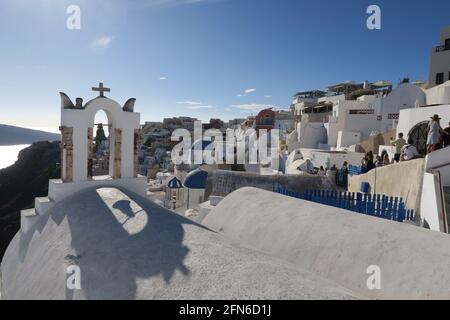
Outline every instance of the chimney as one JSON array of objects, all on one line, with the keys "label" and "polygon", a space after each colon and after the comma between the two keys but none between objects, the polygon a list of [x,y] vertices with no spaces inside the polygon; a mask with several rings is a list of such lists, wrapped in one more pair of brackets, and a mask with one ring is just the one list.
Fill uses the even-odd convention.
[{"label": "chimney", "polygon": [[83,99],[81,98],[76,98],[76,103],[75,108],[82,109],[83,107]]}]

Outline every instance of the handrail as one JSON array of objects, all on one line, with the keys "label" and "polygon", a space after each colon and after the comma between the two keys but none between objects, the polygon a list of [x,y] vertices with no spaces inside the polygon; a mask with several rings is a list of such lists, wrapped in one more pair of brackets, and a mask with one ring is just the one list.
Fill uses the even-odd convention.
[{"label": "handrail", "polygon": [[440,165],[435,167],[429,168],[429,170],[434,170],[442,168],[450,165],[450,162],[445,163],[447,164]]}]

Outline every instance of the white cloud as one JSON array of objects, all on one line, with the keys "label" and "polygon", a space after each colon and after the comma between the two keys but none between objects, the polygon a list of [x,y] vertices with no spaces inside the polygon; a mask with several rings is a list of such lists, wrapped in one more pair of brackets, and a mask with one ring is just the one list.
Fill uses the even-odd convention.
[{"label": "white cloud", "polygon": [[225,108],[225,111],[230,112],[234,111],[230,108]]},{"label": "white cloud", "polygon": [[164,76],[163,76],[158,79],[160,80],[167,80],[168,78]]},{"label": "white cloud", "polygon": [[243,94],[237,94],[237,97],[243,97]]},{"label": "white cloud", "polygon": [[268,98],[272,98],[272,96],[270,95],[266,95],[263,97]]},{"label": "white cloud", "polygon": [[191,105],[189,106],[185,106],[185,108],[193,110],[204,109],[211,109],[214,107],[210,105]]},{"label": "white cloud", "polygon": [[193,110],[206,109],[210,109],[215,108],[211,105],[208,105],[201,102],[193,101],[180,101],[182,102],[177,102],[177,104],[182,105],[183,105],[184,108]]},{"label": "white cloud", "polygon": [[232,107],[239,109],[241,113],[257,113],[264,109],[273,108],[274,110],[279,109],[281,109],[279,107],[272,105],[262,104],[250,103],[252,104],[247,104],[233,105]]},{"label": "white cloud", "polygon": [[103,49],[107,49],[115,38],[114,36],[101,36],[93,41],[90,45],[94,48]]},{"label": "white cloud", "polygon": [[252,93],[256,91],[256,89],[254,88],[250,88],[248,89],[247,89],[244,91],[246,95],[247,94]]},{"label": "white cloud", "polygon": [[182,102],[177,102],[177,104],[186,105],[195,106],[202,105],[202,103],[201,102],[191,101],[184,101]]}]

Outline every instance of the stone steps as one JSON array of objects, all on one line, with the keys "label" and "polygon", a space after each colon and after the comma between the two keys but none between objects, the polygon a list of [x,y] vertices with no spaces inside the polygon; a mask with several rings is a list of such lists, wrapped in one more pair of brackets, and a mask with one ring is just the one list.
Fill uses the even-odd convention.
[{"label": "stone steps", "polygon": [[30,208],[32,209],[21,210],[21,215],[20,213],[21,219],[21,229],[20,227],[21,232],[25,233],[29,231],[39,218],[39,214],[36,212],[35,208]]},{"label": "stone steps", "polygon": [[42,215],[46,213],[47,211],[53,207],[54,203],[49,197],[39,197],[35,198],[35,207],[37,214]]},{"label": "stone steps", "polygon": [[48,197],[36,197],[35,200],[35,208],[28,209],[24,210],[21,210],[21,232],[25,233],[29,231],[37,221],[39,217],[45,214],[54,206],[55,202]]}]

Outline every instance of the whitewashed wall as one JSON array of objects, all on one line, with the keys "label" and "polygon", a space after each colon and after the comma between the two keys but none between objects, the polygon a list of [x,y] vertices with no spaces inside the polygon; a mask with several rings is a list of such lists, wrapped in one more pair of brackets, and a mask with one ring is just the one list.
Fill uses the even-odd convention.
[{"label": "whitewashed wall", "polygon": [[[426,98],[427,105],[442,104],[450,104],[450,81],[448,81],[443,84],[429,89],[426,91],[427,95],[427,100]],[[447,67],[450,69],[450,66]]]},{"label": "whitewashed wall", "polygon": [[378,98],[374,101],[370,103],[370,108],[374,109],[376,114],[381,115],[379,114],[398,113],[401,109],[414,108],[417,100],[421,106],[426,104],[426,95],[424,90],[417,86],[413,84],[409,83],[403,83],[398,86],[388,95]]},{"label": "whitewashed wall", "polygon": [[442,197],[442,192],[441,188],[438,174],[428,173],[424,174],[423,182],[421,200],[421,220],[427,222],[431,230],[448,233],[447,227],[448,225],[446,219],[444,204]]},{"label": "whitewashed wall", "polygon": [[337,147],[338,151],[340,148],[347,147],[357,144],[361,142],[361,134],[360,132],[340,131],[338,133]]},{"label": "whitewashed wall", "polygon": [[397,132],[403,132],[406,136],[414,126],[419,123],[425,121],[429,121],[434,114],[438,114],[442,118],[441,123],[442,127],[446,127],[450,120],[450,105],[445,105],[441,106],[430,107],[418,108],[406,109],[400,111],[400,116],[397,128]]},{"label": "whitewashed wall", "polygon": [[86,103],[85,109],[65,109],[61,106],[61,126],[73,127],[73,181],[83,181],[87,180],[88,164],[87,165],[88,149],[88,127],[94,127],[95,114],[102,109],[106,113],[109,122],[112,126],[109,131],[110,135],[110,174],[112,177],[114,156],[114,144],[115,140],[114,133],[114,128],[122,128],[121,173],[122,178],[130,178],[134,176],[134,129],[140,128],[140,113],[128,112],[123,111],[121,106],[115,101],[105,97],[98,97]]}]

